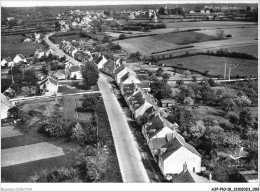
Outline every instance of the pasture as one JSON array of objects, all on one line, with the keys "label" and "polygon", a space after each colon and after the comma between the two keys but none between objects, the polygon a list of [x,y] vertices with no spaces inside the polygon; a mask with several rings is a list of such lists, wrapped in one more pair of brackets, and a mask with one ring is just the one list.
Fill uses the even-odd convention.
[{"label": "pasture", "polygon": [[10,36],[2,36],[1,41],[1,57],[4,58],[9,56],[13,59],[16,55],[17,54],[22,54],[26,57],[30,57],[33,53],[34,54],[36,49],[40,49],[47,50],[47,47],[41,43],[22,43],[22,39],[25,37],[21,35],[12,35]]},{"label": "pasture", "polygon": [[224,74],[224,70],[225,60],[227,63],[227,71],[229,70],[229,66],[232,66],[231,71],[231,76],[240,75],[257,75],[258,73],[258,62],[253,60],[249,60],[233,58],[217,57],[213,56],[199,55],[195,55],[197,56],[192,56],[174,59],[172,59],[160,61],[160,63],[164,63],[168,66],[178,66],[178,64],[183,64],[183,67],[201,72],[209,71],[210,76],[211,75],[222,75]]},{"label": "pasture", "polygon": [[258,44],[253,44],[251,45],[246,45],[238,46],[229,48],[227,49],[231,52],[236,52],[247,53],[254,56],[258,58]]}]

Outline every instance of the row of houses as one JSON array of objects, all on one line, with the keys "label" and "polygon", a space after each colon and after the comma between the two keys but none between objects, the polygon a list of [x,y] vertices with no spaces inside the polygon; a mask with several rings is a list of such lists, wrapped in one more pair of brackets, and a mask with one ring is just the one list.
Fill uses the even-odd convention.
[{"label": "row of houses", "polygon": [[177,123],[171,124],[165,117],[164,109],[158,107],[156,99],[151,96],[148,92],[141,87],[141,82],[137,77],[134,71],[122,64],[115,69],[114,77],[126,102],[127,103],[132,114],[133,119],[135,119],[139,124],[145,116],[149,121],[142,126],[142,133],[153,156],[165,177],[174,181],[172,182],[185,182],[182,175],[188,175],[186,179],[188,179],[186,182],[195,182],[199,181],[208,182],[215,182],[213,181],[195,174],[201,172],[201,156],[195,148],[186,142],[184,138],[179,134],[178,125]]}]

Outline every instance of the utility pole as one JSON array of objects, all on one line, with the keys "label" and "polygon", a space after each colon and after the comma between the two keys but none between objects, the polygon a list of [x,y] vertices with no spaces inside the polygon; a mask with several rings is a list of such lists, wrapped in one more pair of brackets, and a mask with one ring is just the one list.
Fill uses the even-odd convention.
[{"label": "utility pole", "polygon": [[224,79],[226,79],[226,62],[225,62],[224,75]]},{"label": "utility pole", "polygon": [[229,72],[229,82],[230,80],[231,68],[231,67],[230,65]]}]

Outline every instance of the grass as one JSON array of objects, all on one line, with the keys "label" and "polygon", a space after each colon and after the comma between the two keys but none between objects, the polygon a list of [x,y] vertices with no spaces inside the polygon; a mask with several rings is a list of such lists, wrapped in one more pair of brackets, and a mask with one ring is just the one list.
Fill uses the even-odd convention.
[{"label": "grass", "polygon": [[244,45],[236,47],[229,48],[227,49],[231,52],[236,52],[247,53],[256,57],[257,59],[258,57],[258,44],[254,44],[256,45]]},{"label": "grass", "polygon": [[200,33],[190,31],[188,32],[179,32],[175,33],[173,32],[171,33],[167,33],[154,36],[154,38],[159,40],[171,43],[178,45],[188,44],[193,43],[209,41],[214,40],[218,40],[218,38],[214,36],[210,35],[207,35]]},{"label": "grass", "polygon": [[92,88],[90,89],[87,88],[80,82],[81,83],[77,82],[73,82],[75,83],[71,83],[61,84],[58,89],[58,93],[67,94],[79,93],[86,92],[97,91],[99,90],[98,85],[90,87]]},{"label": "grass", "polygon": [[30,55],[34,54],[36,49],[40,49],[47,50],[47,48],[45,45],[37,43],[22,43],[21,41],[24,36],[20,35],[14,35],[10,36],[2,36],[1,43],[1,56],[2,58],[10,56],[13,59],[16,55],[17,54],[22,54],[26,57],[30,57]]},{"label": "grass", "polygon": [[[164,60],[159,63],[163,63],[169,66],[176,66],[179,64],[183,64],[183,67],[201,72],[209,71],[210,76],[211,75],[222,75],[222,77],[224,73],[224,69],[225,61],[227,61],[227,73],[229,69],[229,64],[232,62],[233,66],[231,70],[231,76],[240,75],[257,75],[258,68],[258,64],[257,61],[241,59],[233,58],[228,58],[211,56],[201,55],[197,55],[195,56],[186,57],[174,59]],[[235,65],[238,64],[240,65]]]}]

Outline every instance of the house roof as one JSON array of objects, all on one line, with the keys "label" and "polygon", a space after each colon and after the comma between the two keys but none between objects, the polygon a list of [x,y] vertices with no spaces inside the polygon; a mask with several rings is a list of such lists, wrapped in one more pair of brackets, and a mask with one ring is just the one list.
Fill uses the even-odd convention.
[{"label": "house roof", "polygon": [[141,85],[141,88],[145,89],[149,89],[150,87],[150,86],[149,82],[146,82],[142,81],[140,87]]},{"label": "house roof", "polygon": [[122,76],[120,80],[122,81],[120,82],[124,82],[128,77],[129,75],[129,72],[127,73],[126,74]]},{"label": "house roof", "polygon": [[174,138],[168,142],[165,146],[162,147],[167,149],[166,150],[162,155],[161,154],[162,159],[166,159],[167,158],[172,154],[182,147],[184,147],[193,153],[201,157],[201,156],[194,147],[184,141],[180,139],[177,138],[179,137],[176,137]]},{"label": "house roof", "polygon": [[51,83],[57,86],[58,85],[58,81],[50,77],[48,79],[50,83]]},{"label": "house roof", "polygon": [[128,98],[130,96],[135,92],[135,84],[130,84],[128,85],[123,88],[124,92],[124,96]]},{"label": "house roof", "polygon": [[115,67],[115,63],[111,60],[108,60],[108,61],[104,63],[104,68],[107,68],[111,73],[114,72]]},{"label": "house roof", "polygon": [[8,62],[12,62],[12,60],[10,56],[9,57],[2,59]]},{"label": "house roof", "polygon": [[161,103],[171,103],[175,104],[177,102],[173,99],[161,99]]},{"label": "house roof", "polygon": [[36,53],[40,53],[45,51],[41,49],[36,49]]},{"label": "house roof", "polygon": [[27,59],[21,54],[16,54],[22,59]]},{"label": "house roof", "polygon": [[117,74],[125,68],[124,64],[121,65],[115,69],[115,74]]},{"label": "house roof", "polygon": [[65,70],[60,70],[52,74],[54,76],[58,78],[60,77],[61,79],[65,74]]},{"label": "house roof", "polygon": [[82,69],[83,65],[73,65],[75,66],[71,66],[69,70],[70,72],[74,72],[81,71],[81,67]]},{"label": "house roof", "polygon": [[101,56],[96,59],[98,60],[95,60],[96,64],[97,64],[104,58]]},{"label": "house roof", "polygon": [[183,171],[173,178],[173,183],[216,183],[216,181],[212,180],[208,180],[207,178],[200,176],[195,173],[194,172],[187,169],[188,170]]}]

